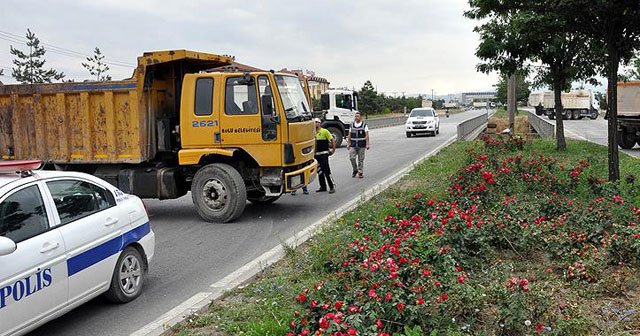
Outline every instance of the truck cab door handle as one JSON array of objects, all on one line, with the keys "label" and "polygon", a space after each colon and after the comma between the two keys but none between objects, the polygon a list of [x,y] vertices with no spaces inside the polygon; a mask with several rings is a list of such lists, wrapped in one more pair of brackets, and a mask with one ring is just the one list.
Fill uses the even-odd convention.
[{"label": "truck cab door handle", "polygon": [[60,245],[58,242],[54,243],[46,242],[46,244],[45,242],[40,250],[40,253],[47,253],[53,250],[58,248]]},{"label": "truck cab door handle", "polygon": [[221,141],[221,133],[219,132],[215,132],[214,135],[214,140],[216,143],[220,143]]}]

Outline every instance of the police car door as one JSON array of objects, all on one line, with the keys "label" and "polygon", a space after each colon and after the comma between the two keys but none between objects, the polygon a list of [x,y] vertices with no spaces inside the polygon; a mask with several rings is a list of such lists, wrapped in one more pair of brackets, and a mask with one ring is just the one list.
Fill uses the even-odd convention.
[{"label": "police car door", "polygon": [[67,292],[68,288],[65,246],[59,229],[50,227],[53,222],[53,209],[49,201],[41,192],[45,187],[40,183],[32,183],[21,187],[0,198],[0,235],[14,240],[17,244],[17,249],[12,253],[0,257],[0,334],[12,334],[29,327],[42,318],[62,310],[67,303]]},{"label": "police car door", "polygon": [[74,305],[82,301],[86,301],[108,288],[121,247],[123,231],[129,224],[127,210],[121,207],[117,207],[113,194],[108,190],[92,182],[75,179],[68,179],[48,180],[46,184],[55,203],[60,229],[66,243],[68,259],[69,295],[69,304]]}]

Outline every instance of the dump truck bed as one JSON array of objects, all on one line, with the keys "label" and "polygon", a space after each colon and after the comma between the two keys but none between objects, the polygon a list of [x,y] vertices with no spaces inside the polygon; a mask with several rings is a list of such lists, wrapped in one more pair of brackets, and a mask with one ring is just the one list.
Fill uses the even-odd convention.
[{"label": "dump truck bed", "polygon": [[138,65],[131,79],[119,81],[42,84],[0,85],[0,156],[4,159],[38,159],[56,163],[137,163],[152,160],[158,151],[171,150],[166,143],[159,141],[158,127],[169,127],[168,121],[175,121],[179,111],[181,82],[185,73],[196,72],[233,63],[231,57],[181,50],[147,52],[138,59]]}]

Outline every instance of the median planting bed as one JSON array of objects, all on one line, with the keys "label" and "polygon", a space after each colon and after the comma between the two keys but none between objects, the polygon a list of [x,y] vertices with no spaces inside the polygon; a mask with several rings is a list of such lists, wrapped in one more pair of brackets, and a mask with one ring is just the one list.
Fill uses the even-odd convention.
[{"label": "median planting bed", "polygon": [[212,305],[209,312],[172,329],[172,334],[245,335],[428,335],[633,335],[640,332],[640,208],[638,161],[623,155],[621,165],[624,180],[616,184],[606,182],[606,148],[584,142],[569,142],[569,151],[556,153],[552,141],[524,142],[518,138],[486,137],[481,141],[454,144],[428,160],[395,186],[331,225],[298,250],[287,248],[286,258],[245,287],[237,290]]}]

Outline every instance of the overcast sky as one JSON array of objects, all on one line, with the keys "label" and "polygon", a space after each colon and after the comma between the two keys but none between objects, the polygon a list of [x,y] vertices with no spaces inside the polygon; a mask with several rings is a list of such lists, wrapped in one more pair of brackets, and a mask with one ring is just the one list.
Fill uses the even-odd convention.
[{"label": "overcast sky", "polygon": [[[475,69],[478,59],[473,55],[478,43],[478,36],[472,30],[476,23],[463,17],[462,13],[468,7],[467,0],[352,0],[348,1],[266,0],[231,0],[227,1],[205,0],[113,0],[91,1],[70,0],[64,1],[3,0],[0,16],[0,65],[5,72],[0,81],[12,83],[10,45],[25,50],[26,46],[22,43],[27,27],[36,34],[47,49],[47,66],[64,71],[68,78],[76,80],[89,79],[88,72],[79,64],[84,60],[82,54],[90,55],[97,45],[109,60],[131,64],[145,51],[175,49],[185,49],[236,56],[238,62],[268,69],[308,69],[329,80],[334,87],[360,87],[369,79],[381,92],[431,93],[446,94],[489,89],[497,82],[497,75],[478,74]],[[130,77],[133,67],[111,65],[110,73],[115,80]]]}]

